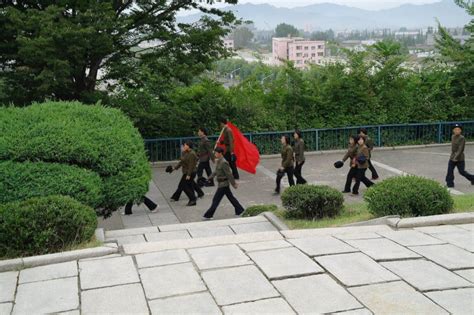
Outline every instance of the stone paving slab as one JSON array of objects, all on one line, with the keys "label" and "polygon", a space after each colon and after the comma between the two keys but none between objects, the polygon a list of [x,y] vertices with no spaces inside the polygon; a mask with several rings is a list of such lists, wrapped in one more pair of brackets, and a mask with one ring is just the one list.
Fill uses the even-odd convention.
[{"label": "stone paving slab", "polygon": [[261,299],[275,297],[279,296],[278,292],[274,289],[272,285],[256,267],[252,265],[244,266],[226,269],[207,271],[203,272],[201,275],[215,299],[218,305],[225,305],[255,301]]},{"label": "stone paving slab", "polygon": [[463,270],[455,271],[455,273],[459,275],[465,279],[473,283],[474,283],[474,269],[465,269],[467,270]]},{"label": "stone paving slab", "polygon": [[139,283],[126,285],[82,291],[81,294],[81,306],[82,314],[109,314],[113,313],[130,314],[148,314],[148,308],[142,286]]},{"label": "stone paving slab", "polygon": [[180,222],[176,216],[171,210],[171,208],[169,212],[163,213],[161,209],[160,209],[158,213],[152,213],[148,214],[148,216],[152,224],[158,226],[162,225],[175,224],[179,224]]},{"label": "stone paving slab", "polygon": [[236,225],[232,225],[230,226],[233,231],[237,234],[252,233],[258,232],[277,231],[277,229],[269,222],[255,222],[257,223],[240,224]]},{"label": "stone paving slab", "polygon": [[122,236],[113,238],[117,241],[117,242],[119,245],[128,244],[141,243],[146,242],[146,241],[143,235],[131,235],[129,236]]},{"label": "stone paving slab", "polygon": [[368,232],[362,233],[364,232],[360,233],[353,233],[339,234],[331,235],[334,237],[341,240],[351,240],[368,239],[381,238],[382,236],[373,232]]},{"label": "stone paving slab", "polygon": [[472,285],[471,283],[452,272],[426,260],[416,259],[418,260],[412,260],[389,262],[382,263],[380,264],[400,277],[420,291],[437,290],[443,290],[447,289],[467,287]]},{"label": "stone paving slab", "polygon": [[45,281],[21,284],[18,286],[15,304],[13,311],[13,314],[40,314],[60,312],[76,309],[79,307],[79,302],[78,281],[76,276],[71,278],[59,279]]},{"label": "stone paving slab", "polygon": [[289,242],[296,246],[305,253],[310,256],[316,256],[332,254],[344,253],[355,252],[359,251],[359,250],[331,236],[320,236],[316,237],[295,239],[289,240]]},{"label": "stone paving slab", "polygon": [[282,248],[284,249],[279,249],[264,251],[252,252],[248,254],[251,258],[265,274],[270,279],[276,279],[288,277],[294,277],[319,273],[323,273],[325,271],[308,257],[296,248]]},{"label": "stone paving slab", "polygon": [[78,275],[77,265],[76,261],[71,261],[73,262],[68,262],[37,267],[25,269],[20,272],[19,283],[34,282],[38,281],[51,280],[61,278],[73,277]]},{"label": "stone paving slab", "polygon": [[289,315],[296,314],[285,300],[281,298],[273,298],[271,299],[261,300],[259,301],[239,304],[228,306],[223,307],[224,315],[241,315],[243,314],[248,315],[273,314],[284,315]]},{"label": "stone paving slab", "polygon": [[185,249],[231,244],[268,241],[275,240],[279,240],[283,239],[282,235],[278,232],[259,232],[261,233],[256,233],[224,236],[211,238],[200,238],[184,240],[179,240],[163,242],[157,242],[137,244],[127,244],[123,246],[125,254],[138,254],[142,253],[153,252],[170,249],[177,249],[181,248]]},{"label": "stone paving slab", "polygon": [[14,296],[17,283],[18,273],[17,271],[12,271],[8,272],[0,273],[0,303],[5,302],[14,301]]},{"label": "stone paving slab", "polygon": [[55,314],[62,315],[80,315],[80,311],[78,310],[73,310],[69,311],[57,313]]},{"label": "stone paving slab", "polygon": [[432,292],[425,294],[438,304],[453,314],[461,315],[463,314],[470,315],[474,314],[474,288],[470,288],[464,289],[451,290]]},{"label": "stone paving slab", "polygon": [[138,215],[140,214],[134,214],[132,215],[123,216],[127,218],[125,219],[121,219],[123,220],[123,224],[125,229],[136,228],[147,227],[147,226],[151,227],[152,223],[148,215],[144,214]]},{"label": "stone paving slab", "polygon": [[192,238],[206,237],[210,237],[228,235],[233,235],[235,234],[229,226],[218,226],[220,227],[208,228],[196,228],[190,229],[188,230]]},{"label": "stone paving slab", "polygon": [[169,314],[182,314],[205,315],[213,315],[222,314],[222,313],[210,294],[206,292],[202,293],[187,295],[155,300],[149,302],[151,313],[156,315]]},{"label": "stone paving slab", "polygon": [[376,260],[392,260],[399,259],[416,258],[420,256],[404,247],[393,242],[387,239],[370,239],[368,240],[348,240],[347,243],[363,252],[369,256]]},{"label": "stone paving slab", "polygon": [[88,261],[98,260],[112,258],[120,257],[123,255],[119,254],[112,254],[103,256],[99,257],[96,257],[80,259],[79,262]]},{"label": "stone paving slab", "polygon": [[400,230],[398,231],[391,231],[379,232],[380,235],[393,241],[401,245],[406,246],[415,246],[426,245],[443,244],[447,242],[438,239],[426,234],[422,233],[418,231],[410,230]]},{"label": "stone paving slab", "polygon": [[471,253],[460,248],[450,244],[444,245],[436,245],[420,246],[410,247],[410,249],[416,252],[430,260],[444,267],[449,269],[453,269],[474,268],[474,255]]},{"label": "stone paving slab", "polygon": [[373,313],[369,311],[369,310],[365,308],[360,308],[362,309],[359,309],[347,311],[335,313],[333,314],[342,315],[372,315]]},{"label": "stone paving slab", "polygon": [[463,232],[450,233],[446,233],[432,234],[432,235],[442,240],[461,248],[471,252],[474,252],[474,232],[471,232],[465,231]]},{"label": "stone paving slab", "polygon": [[435,304],[422,294],[405,283],[400,281],[401,282],[395,282],[379,284],[375,284],[366,286],[351,288],[349,290],[355,297],[376,314],[392,314],[396,315],[403,314],[448,314],[446,311]]},{"label": "stone paving slab", "polygon": [[11,313],[13,307],[13,303],[0,303],[0,314],[7,314],[7,315]]},{"label": "stone paving slab", "polygon": [[153,227],[146,227],[129,229],[117,230],[109,231],[105,231],[105,237],[108,239],[113,239],[116,237],[128,236],[135,235],[140,235],[148,233],[154,233],[158,232],[158,228],[155,226],[151,226]]},{"label": "stone paving slab", "polygon": [[247,252],[259,251],[266,250],[291,247],[293,245],[283,240],[275,240],[277,241],[258,242],[239,244],[240,247]]},{"label": "stone paving slab", "polygon": [[148,242],[156,242],[173,240],[190,239],[191,237],[187,230],[184,230],[180,231],[161,232],[157,233],[149,233],[145,234],[145,237]]},{"label": "stone paving slab", "polygon": [[474,231],[474,223],[470,223],[472,224],[466,224],[456,225],[456,227],[461,228],[465,230],[472,231]]},{"label": "stone paving slab", "polygon": [[373,226],[366,226],[348,227],[326,228],[316,229],[296,230],[292,230],[280,231],[286,238],[305,238],[315,236],[327,236],[348,234],[357,233],[362,233],[388,231],[393,231],[391,228],[385,225],[377,225]]},{"label": "stone paving slab", "polygon": [[315,260],[346,286],[350,286],[363,285],[384,282],[397,280],[400,278],[384,268],[367,256],[361,253],[352,253],[350,254],[344,254],[316,257]]},{"label": "stone paving slab", "polygon": [[178,249],[176,250],[169,250],[158,252],[153,253],[141,254],[135,256],[138,268],[142,268],[175,264],[182,263],[191,261],[189,256],[184,249]]},{"label": "stone paving slab", "polygon": [[157,267],[147,268],[139,270],[146,296],[149,299],[153,299],[172,296],[203,291],[207,290],[199,275],[191,263],[184,263],[182,264],[172,265]]},{"label": "stone paving slab", "polygon": [[131,256],[127,256],[125,257],[121,257],[90,261],[85,261],[79,262],[80,278],[80,284],[82,289],[87,289],[103,287],[138,282],[140,281]]},{"label": "stone paving slab", "polygon": [[252,264],[251,260],[241,251],[237,245],[225,245],[221,246],[209,247],[193,249],[189,250],[189,253],[199,269],[201,270],[217,268],[229,267],[233,267],[243,265]]},{"label": "stone paving slab", "polygon": [[160,231],[172,231],[199,228],[211,228],[221,226],[228,226],[232,225],[253,223],[260,222],[268,222],[266,218],[262,216],[254,216],[256,217],[237,218],[231,219],[217,220],[201,222],[184,223],[178,224],[158,226]]},{"label": "stone paving slab", "polygon": [[306,314],[316,314],[329,313],[353,309],[363,306],[342,287],[327,275],[324,274],[292,279],[278,280],[272,282],[275,286],[282,294],[291,306],[295,309],[297,313]]},{"label": "stone paving slab", "polygon": [[457,226],[453,225],[440,225],[438,226],[432,226],[420,227],[414,228],[414,230],[425,233],[429,234],[446,233],[454,233],[463,231],[463,229]]}]

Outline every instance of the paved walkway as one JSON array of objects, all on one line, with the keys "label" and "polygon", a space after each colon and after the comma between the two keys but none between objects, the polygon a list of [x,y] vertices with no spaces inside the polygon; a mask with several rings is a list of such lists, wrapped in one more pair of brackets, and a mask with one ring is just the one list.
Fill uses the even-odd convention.
[{"label": "paved walkway", "polygon": [[[395,231],[386,226],[377,226],[265,232],[192,239],[123,245],[123,254],[0,273],[0,314],[36,314],[47,313],[78,314],[107,313],[138,314],[319,314],[328,313],[359,314],[474,314],[474,224],[428,227]],[[200,224],[217,224],[213,221]]]}]

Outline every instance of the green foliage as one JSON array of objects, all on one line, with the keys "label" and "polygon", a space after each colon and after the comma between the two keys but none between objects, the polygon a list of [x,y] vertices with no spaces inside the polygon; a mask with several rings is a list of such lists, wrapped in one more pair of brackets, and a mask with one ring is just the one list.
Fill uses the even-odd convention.
[{"label": "green foliage", "polygon": [[15,201],[19,201],[29,199],[33,197],[42,197],[52,195],[67,195],[93,208],[98,208],[103,204],[102,185],[102,181],[99,175],[94,172],[71,165],[54,163],[34,162],[27,161],[21,162],[6,161],[0,163],[0,204]]},{"label": "green foliage", "polygon": [[249,47],[254,36],[250,29],[246,27],[239,27],[234,30],[232,34],[232,37],[234,41],[234,45],[235,49],[239,49]]},{"label": "green foliage", "polygon": [[364,198],[367,202],[369,211],[376,216],[396,215],[405,216],[422,216],[449,213],[453,208],[453,200],[447,189],[443,187],[437,182],[433,180],[415,176],[404,176],[390,178],[372,187],[365,193]]},{"label": "green foliage", "polygon": [[93,209],[80,203],[72,198],[64,196],[47,196],[49,197],[34,198],[24,201],[7,203],[0,206],[0,257],[16,257],[51,253],[60,251],[69,246],[89,240],[94,234],[97,223],[96,215]]},{"label": "green foliage", "polygon": [[51,102],[22,108],[5,107],[0,109],[0,160],[10,160],[18,162],[31,161],[39,161],[72,165],[95,172],[102,180],[102,203],[99,207],[105,215],[130,201],[139,201],[148,190],[148,183],[151,177],[150,167],[145,154],[143,140],[130,121],[120,111],[100,106],[86,106],[79,103],[55,102]]},{"label": "green foliage", "polygon": [[274,212],[278,210],[278,208],[276,205],[272,204],[270,205],[256,205],[248,207],[247,207],[245,211],[242,215],[243,217],[247,217],[256,216],[264,212]]},{"label": "green foliage", "polygon": [[296,185],[286,189],[281,196],[283,206],[287,211],[285,215],[289,218],[293,218],[313,220],[320,219],[324,217],[336,217],[343,209],[343,205],[344,199],[342,193],[335,189],[324,185],[319,186],[311,185]]},{"label": "green foliage", "polygon": [[284,23],[280,23],[282,24],[278,24],[275,30],[275,37],[286,37],[290,36],[294,37],[299,35],[299,32],[297,28],[292,25]]}]

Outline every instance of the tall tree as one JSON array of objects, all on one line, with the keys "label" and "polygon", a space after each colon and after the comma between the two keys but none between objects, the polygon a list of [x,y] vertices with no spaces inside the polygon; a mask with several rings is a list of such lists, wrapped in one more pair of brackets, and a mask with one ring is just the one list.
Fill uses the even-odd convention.
[{"label": "tall tree", "polygon": [[298,36],[299,34],[299,32],[297,28],[292,25],[284,23],[280,23],[282,24],[278,24],[275,30],[275,37],[279,37]]},{"label": "tall tree", "polygon": [[[160,73],[162,82],[169,82],[171,78],[188,83],[192,76],[210,67],[211,62],[220,56],[225,56],[230,53],[223,46],[222,39],[229,31],[236,19],[231,12],[216,9],[211,7],[215,0],[66,0],[57,1],[47,0],[5,0],[0,2],[0,79],[8,96],[8,100],[18,104],[24,104],[47,98],[93,100],[101,75],[105,79],[115,79],[107,82],[119,82],[137,85],[147,76],[136,71],[146,68],[148,72]],[[207,14],[198,22],[193,24],[176,23],[176,14],[181,10],[197,9]],[[228,3],[235,4],[238,0],[224,0]]]},{"label": "tall tree", "polygon": [[249,46],[254,36],[253,32],[248,28],[246,27],[239,27],[234,30],[232,35],[234,41],[234,45],[236,49],[244,48]]}]

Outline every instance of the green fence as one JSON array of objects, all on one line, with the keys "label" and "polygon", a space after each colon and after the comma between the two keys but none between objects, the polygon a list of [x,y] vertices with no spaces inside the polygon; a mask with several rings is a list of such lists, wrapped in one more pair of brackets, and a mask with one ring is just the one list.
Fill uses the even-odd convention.
[{"label": "green fence", "polygon": [[[388,146],[413,145],[443,143],[449,142],[451,138],[452,126],[457,122],[440,122],[436,123],[408,124],[368,126],[364,126],[368,131],[369,137],[371,137],[379,147]],[[356,134],[360,126],[356,127],[325,129],[312,129],[302,130],[302,136],[305,141],[307,151],[317,151],[324,150],[343,149],[347,147],[348,139],[349,135]],[[177,160],[180,155],[180,148],[184,141],[189,140],[197,142],[199,137],[184,137],[177,138],[145,139],[145,145],[149,158],[150,162]],[[282,135],[292,136],[293,131],[280,131],[278,132],[269,132],[247,133],[243,134],[257,146],[261,154],[272,154],[279,153],[281,148],[280,139]],[[458,122],[463,125],[463,133],[467,140],[474,140],[474,121]],[[216,141],[219,136],[209,136],[210,141]]]}]

